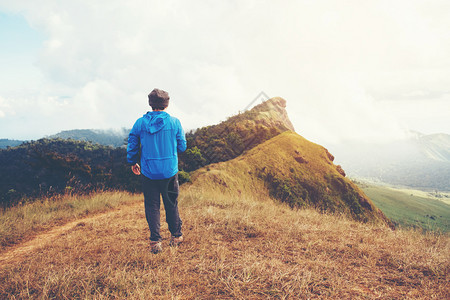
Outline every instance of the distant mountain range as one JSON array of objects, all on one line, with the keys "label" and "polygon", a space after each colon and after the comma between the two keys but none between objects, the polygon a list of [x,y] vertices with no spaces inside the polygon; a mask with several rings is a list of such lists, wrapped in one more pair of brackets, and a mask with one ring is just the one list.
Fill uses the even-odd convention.
[{"label": "distant mountain range", "polygon": [[21,144],[25,142],[26,141],[20,140],[16,140],[4,139],[0,139],[0,149],[6,149],[8,147],[15,147],[20,145]]},{"label": "distant mountain range", "polygon": [[367,179],[375,182],[379,182],[425,189],[436,189],[444,191],[450,191],[450,135],[446,134],[438,134],[426,135],[416,132],[410,132],[410,137],[406,139],[393,141],[388,143],[381,144],[373,143],[349,142],[330,146],[337,159],[345,169],[349,176]]},{"label": "distant mountain range", "polygon": [[[106,146],[119,147],[124,146],[130,129],[122,128],[117,130],[115,129],[109,129],[105,130],[97,129],[76,129],[72,130],[62,131],[54,135],[49,136],[45,138],[52,139],[70,139],[78,141],[83,141],[95,143]],[[0,139],[0,149],[5,149],[8,147],[14,147],[29,141],[23,140],[18,140]]]},{"label": "distant mountain range", "polygon": [[416,145],[420,150],[423,155],[429,159],[436,160],[434,161],[450,162],[450,135],[446,134],[439,134],[425,135],[418,133],[417,134],[414,141]]}]

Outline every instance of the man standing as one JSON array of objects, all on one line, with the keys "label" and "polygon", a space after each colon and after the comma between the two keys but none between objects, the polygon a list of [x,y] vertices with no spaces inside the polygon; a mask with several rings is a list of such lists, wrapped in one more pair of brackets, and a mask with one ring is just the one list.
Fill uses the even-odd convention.
[{"label": "man standing", "polygon": [[[148,95],[149,103],[153,111],[149,112],[136,121],[128,137],[127,160],[134,174],[138,175],[142,174],[142,182],[145,206],[145,213],[150,231],[150,239],[151,251],[155,254],[162,251],[162,239],[160,235],[160,195],[162,195],[168,226],[171,233],[170,245],[175,246],[179,245],[183,240],[181,229],[182,222],[179,215],[177,198],[179,189],[178,180],[178,152],[186,151],[186,138],[180,122],[177,118],[170,116],[165,110],[168,106],[170,97],[167,92],[159,89],[155,89]],[[140,154],[140,166],[138,160]]]}]

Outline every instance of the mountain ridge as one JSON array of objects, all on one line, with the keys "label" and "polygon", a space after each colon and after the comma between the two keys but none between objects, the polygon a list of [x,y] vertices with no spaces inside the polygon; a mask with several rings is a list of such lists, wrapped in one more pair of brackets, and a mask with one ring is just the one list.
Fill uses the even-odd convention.
[{"label": "mountain ridge", "polygon": [[191,178],[190,189],[215,192],[238,197],[245,196],[251,197],[257,195],[261,197],[270,197],[288,204],[293,208],[311,207],[323,212],[343,214],[353,219],[364,222],[382,223],[392,225],[390,221],[384,215],[361,190],[343,175],[340,166],[332,164],[333,157],[326,148],[310,142],[294,132],[286,131],[257,146],[233,160],[211,164],[192,173]]}]

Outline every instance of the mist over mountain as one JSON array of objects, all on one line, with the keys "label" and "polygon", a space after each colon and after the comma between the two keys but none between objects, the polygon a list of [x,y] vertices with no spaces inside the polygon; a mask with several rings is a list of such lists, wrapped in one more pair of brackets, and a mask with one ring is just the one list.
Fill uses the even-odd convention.
[{"label": "mist over mountain", "polygon": [[349,176],[363,178],[378,182],[424,189],[436,189],[444,191],[450,190],[450,135],[444,133],[427,135],[411,131],[407,139],[393,141],[386,143],[377,143],[349,142],[328,146],[335,154],[337,159],[345,169]]},{"label": "mist over mountain", "polygon": [[51,139],[54,138],[70,139],[82,141],[86,141],[103,145],[108,146],[119,147],[123,146],[130,130],[131,129],[122,128],[120,129],[106,129],[102,130],[98,129],[79,129],[63,131],[54,135],[47,137]]},{"label": "mist over mountain", "polygon": [[450,135],[441,133],[439,134],[424,135],[424,134],[417,133],[417,135],[414,140],[415,144],[420,150],[421,154],[428,158],[432,160],[446,162],[450,162]]}]

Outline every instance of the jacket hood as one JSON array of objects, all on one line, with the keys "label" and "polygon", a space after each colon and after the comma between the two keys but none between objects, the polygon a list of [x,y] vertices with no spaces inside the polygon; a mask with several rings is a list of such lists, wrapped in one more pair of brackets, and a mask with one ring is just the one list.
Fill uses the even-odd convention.
[{"label": "jacket hood", "polygon": [[164,128],[167,123],[169,116],[169,114],[163,111],[153,111],[149,112],[143,116],[143,126],[145,130],[152,134],[157,132]]}]

